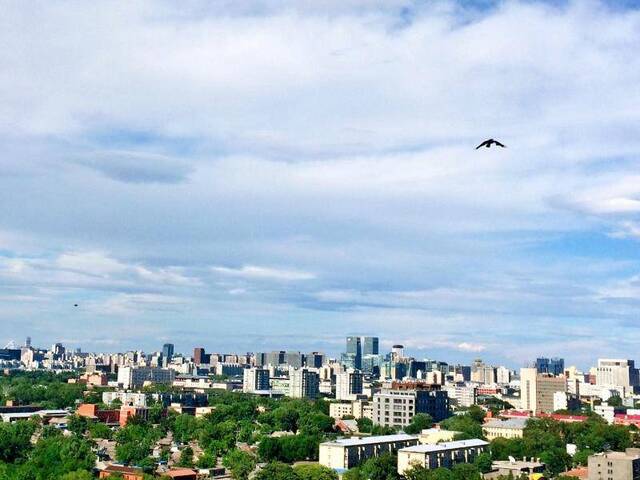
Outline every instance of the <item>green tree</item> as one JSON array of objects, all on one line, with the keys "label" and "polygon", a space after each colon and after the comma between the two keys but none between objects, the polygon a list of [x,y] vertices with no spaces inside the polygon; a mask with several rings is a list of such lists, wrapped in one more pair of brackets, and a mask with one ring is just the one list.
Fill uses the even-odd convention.
[{"label": "green tree", "polygon": [[406,433],[411,434],[419,434],[422,430],[430,428],[433,424],[433,419],[430,415],[422,413],[417,413],[412,419],[410,424],[404,429]]},{"label": "green tree", "polygon": [[300,480],[300,478],[291,466],[281,462],[273,462],[269,463],[255,475],[254,480]]},{"label": "green tree", "polygon": [[193,462],[194,454],[193,449],[189,446],[184,447],[181,451],[179,460],[178,465],[182,467],[193,467]]},{"label": "green tree", "polygon": [[90,444],[82,438],[76,436],[70,437],[56,436],[39,440],[23,468],[26,477],[35,480],[56,480],[66,474],[80,470],[91,470],[95,463],[95,456],[92,452]]},{"label": "green tree", "polygon": [[98,422],[94,422],[89,425],[89,431],[91,439],[102,439],[111,440],[113,432],[108,426],[103,423]]},{"label": "green tree", "polygon": [[453,465],[452,472],[454,480],[481,480],[481,475],[479,469],[475,465],[471,464],[463,463]]},{"label": "green tree", "polygon": [[440,467],[435,469],[430,472],[429,480],[455,480],[455,477],[452,471],[448,469]]},{"label": "green tree", "polygon": [[294,466],[294,470],[300,480],[338,480],[338,476],[335,471],[322,465],[314,464],[303,464],[303,465]]},{"label": "green tree", "polygon": [[488,473],[492,468],[492,464],[491,453],[485,452],[477,456],[473,464],[478,468],[481,473]]},{"label": "green tree", "polygon": [[36,429],[36,424],[31,421],[22,421],[13,423],[4,423],[0,422],[0,462],[12,463],[20,459],[25,458],[32,448],[31,442],[31,438]]},{"label": "green tree", "polygon": [[378,457],[374,457],[367,460],[361,467],[361,472],[367,480],[395,480],[399,478],[397,471],[397,457],[387,453]]},{"label": "green tree", "polygon": [[423,466],[418,464],[416,464],[404,472],[404,476],[405,480],[430,480],[431,471]]},{"label": "green tree", "polygon": [[359,431],[362,433],[371,433],[371,432],[373,428],[373,423],[371,419],[363,417],[364,418],[357,419],[356,422],[358,426]]},{"label": "green tree", "polygon": [[622,400],[620,396],[618,395],[612,395],[607,401],[608,406],[617,407],[621,407],[622,405]]},{"label": "green tree", "polygon": [[85,417],[74,414],[68,417],[68,421],[67,426],[68,430],[77,435],[82,436],[87,431],[89,424],[89,420]]},{"label": "green tree", "polygon": [[62,476],[60,480],[93,480],[93,474],[88,471],[84,470],[79,470],[67,473]]},{"label": "green tree", "polygon": [[224,456],[223,461],[223,465],[231,471],[231,474],[234,480],[246,480],[251,472],[255,469],[256,461],[254,456],[246,452],[237,449],[231,451]]}]

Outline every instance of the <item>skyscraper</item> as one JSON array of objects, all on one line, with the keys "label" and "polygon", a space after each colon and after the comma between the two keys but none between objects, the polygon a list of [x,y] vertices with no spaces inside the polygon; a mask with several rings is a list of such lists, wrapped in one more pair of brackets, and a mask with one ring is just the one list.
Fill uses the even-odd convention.
[{"label": "skyscraper", "polygon": [[536,369],[538,373],[545,373],[553,375],[562,375],[564,372],[564,359],[560,358],[546,358],[542,357],[536,359]]},{"label": "skyscraper", "polygon": [[364,336],[366,337],[362,337],[362,356],[369,355],[379,355],[379,337],[370,337]]},{"label": "skyscraper", "polygon": [[170,362],[174,354],[174,345],[170,343],[164,343],[162,353],[167,362]]},{"label": "skyscraper", "polygon": [[346,352],[345,359],[348,363],[352,363],[352,367],[356,369],[361,369],[362,363],[361,361],[362,357],[362,351],[361,338],[356,336],[350,336],[346,338]]}]

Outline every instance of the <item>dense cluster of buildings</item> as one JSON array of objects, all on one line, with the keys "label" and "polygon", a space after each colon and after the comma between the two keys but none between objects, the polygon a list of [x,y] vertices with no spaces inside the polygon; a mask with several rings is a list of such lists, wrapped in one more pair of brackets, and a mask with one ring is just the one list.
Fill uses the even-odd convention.
[{"label": "dense cluster of buildings", "polygon": [[[596,366],[584,372],[572,366],[566,367],[562,358],[541,358],[518,370],[487,364],[478,358],[468,366],[406,356],[403,345],[396,344],[386,353],[381,353],[379,337],[348,336],[345,343],[345,351],[337,359],[320,352],[278,351],[237,354],[208,353],[204,347],[195,347],[191,356],[177,353],[173,344],[167,343],[158,352],[94,353],[68,350],[59,342],[46,349],[33,347],[29,338],[21,348],[11,344],[0,350],[0,366],[6,369],[82,370],[82,375],[73,381],[82,382],[93,388],[102,388],[103,410],[94,405],[81,405],[76,413],[113,425],[124,425],[132,415],[145,417],[150,402],[197,416],[212,412],[207,403],[207,392],[212,389],[236,390],[259,396],[316,399],[322,397],[330,400],[329,412],[340,429],[350,434],[357,433],[357,420],[367,418],[374,425],[389,427],[401,432],[410,425],[417,414],[426,414],[438,422],[461,410],[489,399],[500,402],[506,408],[499,418],[488,418],[482,428],[484,439],[456,441],[452,433],[436,429],[423,431],[420,435],[357,436],[324,443],[320,448],[320,463],[338,470],[344,470],[387,451],[398,455],[398,473],[416,464],[432,468],[470,462],[487,447],[487,442],[499,438],[522,438],[528,418],[548,416],[562,421],[585,421],[579,412],[586,404],[609,423],[640,426],[640,411],[633,408],[640,399],[640,377],[633,359],[599,359]],[[629,469],[640,472],[640,455],[634,450],[596,455],[589,461],[589,472],[608,472],[592,479],[636,478],[610,473]],[[538,461],[525,459],[495,465],[495,470],[506,474],[535,473],[545,466]],[[34,412],[14,410],[1,413],[3,421],[16,421]],[[66,412],[40,410],[38,414],[52,421],[65,416]],[[144,387],[166,385],[164,394]]]}]

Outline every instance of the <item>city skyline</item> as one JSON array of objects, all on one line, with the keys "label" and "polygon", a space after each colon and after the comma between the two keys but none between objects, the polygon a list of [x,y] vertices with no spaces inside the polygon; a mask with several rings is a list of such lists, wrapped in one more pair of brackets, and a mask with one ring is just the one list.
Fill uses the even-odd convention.
[{"label": "city skyline", "polygon": [[[171,341],[180,351],[200,343],[215,351],[245,351],[280,347],[340,353],[344,337],[353,332],[372,332],[420,356],[519,365],[538,356],[560,356],[581,367],[599,357],[634,358],[640,338],[637,310],[640,303],[640,187],[637,158],[640,154],[640,36],[640,11],[629,2],[480,1],[420,2],[385,1],[305,2],[256,0],[234,4],[140,2],[119,5],[46,2],[26,10],[23,2],[6,2],[0,22],[0,53],[6,73],[0,80],[0,343],[31,336],[46,345],[59,341],[91,351],[158,348]],[[508,147],[475,150],[476,145],[493,136]]]}]

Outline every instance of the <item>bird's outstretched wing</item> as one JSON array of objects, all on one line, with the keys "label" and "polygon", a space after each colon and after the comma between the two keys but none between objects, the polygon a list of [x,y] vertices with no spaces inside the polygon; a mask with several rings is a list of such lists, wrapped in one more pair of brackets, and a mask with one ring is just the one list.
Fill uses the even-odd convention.
[{"label": "bird's outstretched wing", "polygon": [[489,142],[486,140],[484,141],[475,148],[476,150],[486,145]]},{"label": "bird's outstretched wing", "polygon": [[506,146],[500,142],[498,141],[494,141],[494,143],[498,146],[503,147],[501,148],[506,148]]}]

